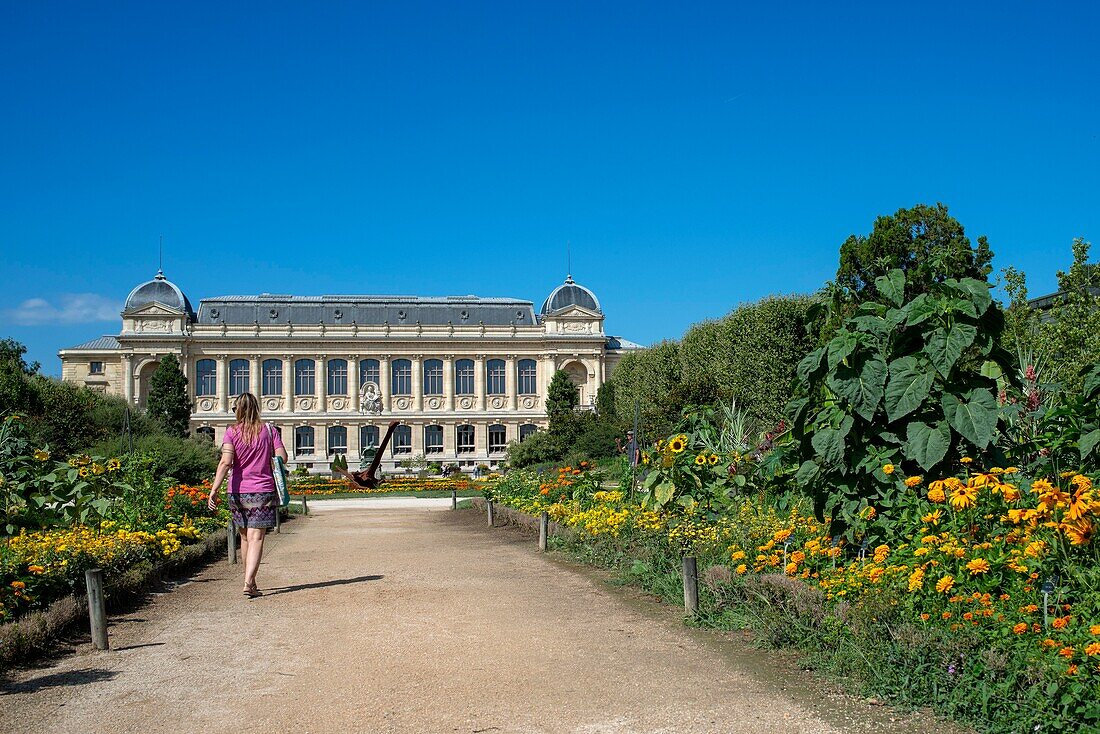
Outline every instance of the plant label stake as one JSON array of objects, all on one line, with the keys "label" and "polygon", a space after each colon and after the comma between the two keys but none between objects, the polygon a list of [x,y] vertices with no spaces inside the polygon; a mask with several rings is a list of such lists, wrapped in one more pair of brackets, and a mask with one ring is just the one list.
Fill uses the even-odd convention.
[{"label": "plant label stake", "polygon": [[1049,604],[1050,596],[1055,590],[1055,581],[1056,577],[1052,577],[1043,582],[1040,589],[1043,596],[1044,629],[1049,629]]},{"label": "plant label stake", "polygon": [[303,492],[302,497],[302,502],[303,514],[309,516],[309,511],[307,501],[307,496],[305,492]]},{"label": "plant label stake", "polygon": [[98,650],[108,650],[109,648],[104,597],[103,592],[103,571],[99,569],[90,569],[85,572],[88,603],[88,609],[93,647]]},{"label": "plant label stake", "polygon": [[539,550],[545,552],[547,547],[549,516],[547,511],[542,511],[539,520],[539,537],[538,546]]},{"label": "plant label stake", "polygon": [[493,500],[487,500],[486,504],[487,512],[487,527],[494,527],[494,504]]},{"label": "plant label stake", "polygon": [[452,488],[451,493],[452,506],[452,510],[457,510],[457,489]]},{"label": "plant label stake", "polygon": [[693,556],[684,556],[682,560],[682,567],[685,610],[689,616],[695,616],[698,612],[699,605],[698,596],[697,559]]},{"label": "plant label stake", "polygon": [[865,560],[866,556],[867,549],[869,545],[870,539],[865,537],[860,547],[859,556],[860,560]]},{"label": "plant label stake", "polygon": [[788,549],[791,543],[791,542],[788,538],[783,545],[783,565],[784,573],[787,573],[786,569],[788,564]]},{"label": "plant label stake", "polygon": [[236,529],[233,520],[229,519],[227,527],[227,548],[228,560],[230,564],[237,564],[236,543]]}]

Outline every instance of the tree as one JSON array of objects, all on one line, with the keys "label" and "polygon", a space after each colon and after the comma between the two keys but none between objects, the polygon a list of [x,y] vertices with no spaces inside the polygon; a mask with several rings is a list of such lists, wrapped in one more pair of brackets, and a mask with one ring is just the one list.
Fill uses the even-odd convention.
[{"label": "tree", "polygon": [[931,284],[944,282],[948,278],[972,278],[985,281],[989,273],[993,254],[984,235],[979,237],[975,249],[965,234],[963,226],[949,214],[946,205],[938,203],[934,206],[921,204],[909,209],[901,208],[894,215],[878,217],[869,236],[851,235],[841,246],[836,283],[849,291],[857,302],[879,297],[874,284],[877,278],[897,268],[904,273],[907,294],[913,297],[929,290]]},{"label": "tree", "polygon": [[553,442],[563,454],[568,450],[576,437],[577,427],[574,411],[579,402],[579,392],[566,371],[560,370],[553,375],[548,388],[546,404],[548,420],[548,432]]},{"label": "tree", "polygon": [[175,355],[169,354],[164,357],[150,379],[150,390],[148,398],[148,413],[163,426],[165,432],[171,435],[186,436],[188,432],[191,407],[187,392],[187,380],[180,368],[179,362]]},{"label": "tree", "polygon": [[615,426],[619,422],[619,417],[616,410],[615,395],[615,385],[611,382],[606,382],[598,388],[596,400],[597,413],[601,421]]},{"label": "tree", "polygon": [[12,365],[20,371],[29,376],[38,372],[40,365],[37,361],[29,364],[22,358],[27,351],[25,345],[11,338],[6,338],[0,341],[0,363],[7,363]]},{"label": "tree", "polygon": [[23,358],[27,347],[11,338],[0,340],[0,414],[11,412],[35,414],[40,410],[37,395],[30,381],[30,377],[36,372],[39,366],[37,362],[29,366]]}]

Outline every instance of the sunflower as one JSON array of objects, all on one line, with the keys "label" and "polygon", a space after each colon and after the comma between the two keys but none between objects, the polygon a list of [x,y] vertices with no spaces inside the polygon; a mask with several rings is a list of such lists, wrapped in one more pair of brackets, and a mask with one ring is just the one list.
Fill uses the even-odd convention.
[{"label": "sunflower", "polygon": [[686,441],[682,436],[677,436],[670,441],[668,445],[670,450],[674,453],[678,454],[683,452],[686,448]]},{"label": "sunflower", "polygon": [[717,464],[719,461],[719,455],[711,453],[707,458],[707,463],[712,466]]},{"label": "sunflower", "polygon": [[698,454],[694,460],[694,464],[701,466],[706,465],[707,461],[707,456],[704,454]]},{"label": "sunflower", "polygon": [[47,461],[50,456],[49,452],[44,450],[38,450],[34,452],[34,458],[39,461]]},{"label": "sunflower", "polygon": [[118,458],[113,458],[107,461],[107,469],[112,472],[121,469],[121,463]]},{"label": "sunflower", "polygon": [[650,462],[650,456],[648,452],[642,452],[641,459],[641,463],[644,465],[648,465]]}]

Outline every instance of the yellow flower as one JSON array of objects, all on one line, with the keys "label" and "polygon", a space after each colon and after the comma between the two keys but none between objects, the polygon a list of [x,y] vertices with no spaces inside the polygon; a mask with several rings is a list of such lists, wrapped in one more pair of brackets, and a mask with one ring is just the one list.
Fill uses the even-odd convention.
[{"label": "yellow flower", "polygon": [[50,456],[49,452],[44,450],[38,450],[34,452],[34,458],[39,461],[47,461]]},{"label": "yellow flower", "polygon": [[982,558],[975,558],[967,563],[966,566],[971,575],[977,575],[987,573],[990,569],[990,565],[988,561]]},{"label": "yellow flower", "polygon": [[686,441],[677,436],[669,442],[669,449],[674,453],[678,454],[683,452],[686,448]]},{"label": "yellow flower", "polygon": [[946,498],[944,490],[944,483],[945,482],[938,480],[931,483],[928,494],[929,501],[936,503],[940,503],[944,502]]},{"label": "yellow flower", "polygon": [[964,464],[969,464],[973,462],[973,459],[969,457],[961,457],[960,462]]},{"label": "yellow flower", "polygon": [[708,464],[712,465],[716,465],[720,460],[718,455],[711,453],[707,458]]},{"label": "yellow flower", "polygon": [[905,485],[910,488],[916,487],[923,482],[923,476],[910,476],[905,481]]},{"label": "yellow flower", "polygon": [[938,525],[942,514],[941,510],[938,509],[934,511],[926,514],[922,517],[922,521],[934,525]]},{"label": "yellow flower", "polygon": [[707,458],[705,454],[698,454],[693,462],[697,465],[705,465],[707,461]]},{"label": "yellow flower", "polygon": [[39,574],[43,573],[45,569],[39,565],[29,565],[28,568],[28,572],[35,574]]},{"label": "yellow flower", "polygon": [[951,591],[955,584],[954,578],[950,575],[945,575],[936,583],[935,590],[939,593],[947,593]]},{"label": "yellow flower", "polygon": [[116,458],[111,458],[107,463],[107,469],[112,472],[121,469],[121,462]]},{"label": "yellow flower", "polygon": [[887,464],[882,467],[883,474],[890,475],[896,470],[893,464]]},{"label": "yellow flower", "polygon": [[82,478],[86,478],[89,474],[88,468],[82,466],[78,471],[79,476]]},{"label": "yellow flower", "polygon": [[950,503],[955,510],[964,510],[975,505],[977,497],[977,488],[959,484],[951,493]]},{"label": "yellow flower", "polygon": [[1100,655],[1100,642],[1094,642],[1089,644],[1085,647],[1084,651],[1087,656],[1095,656]]},{"label": "yellow flower", "polygon": [[739,564],[735,570],[740,575],[744,575],[747,571],[747,566],[744,564]]},{"label": "yellow flower", "polygon": [[641,458],[641,463],[644,465],[648,465],[650,462],[650,456],[648,452],[643,452]]},{"label": "yellow flower", "polygon": [[101,475],[107,470],[104,466],[96,462],[93,462],[92,467],[92,473],[97,476]]}]

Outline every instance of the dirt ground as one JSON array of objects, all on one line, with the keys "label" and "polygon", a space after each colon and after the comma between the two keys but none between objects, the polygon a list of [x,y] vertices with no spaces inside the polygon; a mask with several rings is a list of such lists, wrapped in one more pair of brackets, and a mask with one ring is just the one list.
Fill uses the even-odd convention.
[{"label": "dirt ground", "polygon": [[284,526],[282,535],[271,535],[259,581],[267,595],[251,601],[241,595],[240,567],[219,561],[137,610],[112,619],[110,653],[96,653],[84,642],[73,652],[0,682],[0,732],[220,732],[258,730],[307,734],[317,732],[608,732],[882,732],[890,734],[949,731],[926,716],[904,714],[837,695],[780,656],[753,650],[737,637],[687,629],[675,611],[604,583],[591,573],[536,553],[533,540],[504,529],[487,530],[481,513],[426,507],[419,509],[346,509],[322,512]]}]

